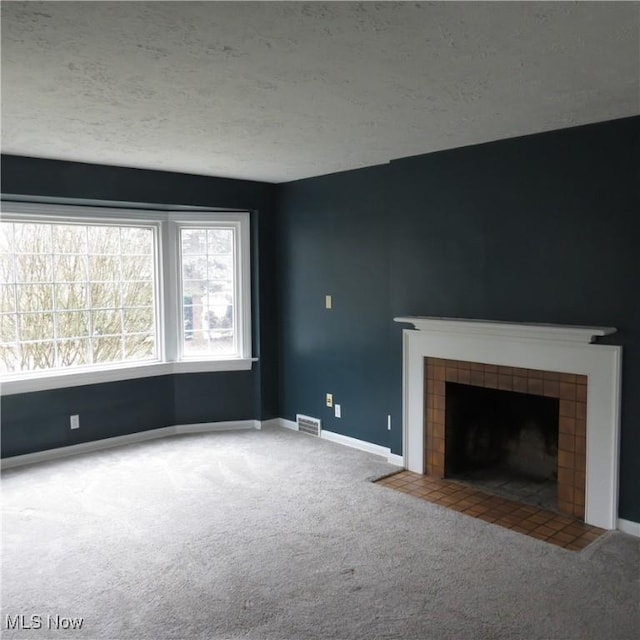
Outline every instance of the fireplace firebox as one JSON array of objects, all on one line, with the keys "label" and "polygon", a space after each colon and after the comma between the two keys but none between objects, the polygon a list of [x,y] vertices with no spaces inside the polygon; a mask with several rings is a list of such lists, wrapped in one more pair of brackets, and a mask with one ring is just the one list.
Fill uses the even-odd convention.
[{"label": "fireplace firebox", "polygon": [[445,477],[463,480],[508,498],[549,509],[557,507],[559,399],[449,382],[445,388]]}]

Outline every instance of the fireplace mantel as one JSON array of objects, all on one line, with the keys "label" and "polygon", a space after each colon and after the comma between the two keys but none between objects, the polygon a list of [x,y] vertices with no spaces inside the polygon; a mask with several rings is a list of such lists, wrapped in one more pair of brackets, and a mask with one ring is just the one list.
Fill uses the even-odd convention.
[{"label": "fireplace mantel", "polygon": [[534,323],[514,323],[498,321],[435,317],[420,316],[394,317],[395,322],[414,324],[415,330],[447,333],[498,336],[505,338],[520,338],[537,340],[588,343],[592,343],[598,337],[612,334],[616,332],[616,328]]},{"label": "fireplace mantel", "polygon": [[412,316],[394,318],[398,322],[411,324],[416,328],[403,330],[403,455],[405,468],[424,474],[424,359],[428,357],[583,375],[588,377],[586,453],[585,523],[609,529],[616,529],[617,521],[621,367],[621,346],[594,343],[595,338],[615,333],[615,328],[497,322],[484,320],[442,318]]}]

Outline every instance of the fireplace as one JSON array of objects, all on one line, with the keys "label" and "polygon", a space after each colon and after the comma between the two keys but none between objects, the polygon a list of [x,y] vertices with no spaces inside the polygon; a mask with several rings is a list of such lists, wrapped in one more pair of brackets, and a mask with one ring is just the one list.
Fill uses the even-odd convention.
[{"label": "fireplace", "polygon": [[[406,329],[403,333],[403,449],[404,465],[408,470],[439,477],[456,474],[456,437],[447,438],[446,417],[448,409],[447,384],[540,397],[557,403],[556,486],[556,507],[563,512],[582,518],[589,524],[609,529],[617,527],[617,485],[621,346],[592,343],[598,337],[613,333],[613,328],[523,324],[440,318],[404,317],[395,320],[413,324],[416,330]],[[554,436],[543,433],[554,429],[547,425],[535,436],[530,433],[524,439],[544,441],[549,456],[553,456]],[[552,411],[548,404],[541,411],[548,414]],[[449,397],[461,392],[454,388]]]},{"label": "fireplace", "polygon": [[587,376],[428,357],[424,361],[424,473],[438,477],[461,477],[469,481],[499,482],[516,493],[518,487],[521,499],[549,508],[584,519],[586,474],[586,416]]}]

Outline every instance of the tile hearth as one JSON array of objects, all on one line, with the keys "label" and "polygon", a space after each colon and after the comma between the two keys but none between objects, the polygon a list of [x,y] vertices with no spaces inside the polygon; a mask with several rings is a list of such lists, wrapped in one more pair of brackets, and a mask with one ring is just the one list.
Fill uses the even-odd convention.
[{"label": "tile hearth", "polygon": [[569,550],[580,551],[607,531],[603,529],[589,525],[574,517],[511,500],[453,481],[431,477],[405,470],[377,480],[378,484],[451,509],[472,517],[492,523]]}]

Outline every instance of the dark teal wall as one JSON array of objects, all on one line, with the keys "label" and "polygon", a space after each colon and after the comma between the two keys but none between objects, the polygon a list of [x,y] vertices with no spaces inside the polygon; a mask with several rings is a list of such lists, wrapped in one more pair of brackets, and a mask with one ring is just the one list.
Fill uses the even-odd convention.
[{"label": "dark teal wall", "polygon": [[[147,378],[13,395],[2,397],[0,407],[2,422],[2,457],[28,453],[168,426],[175,424],[174,413],[172,375]],[[80,414],[80,429],[71,431],[69,427],[69,416],[73,414]]]},{"label": "dark teal wall", "polygon": [[[297,412],[323,418],[323,428],[386,446],[390,441],[387,432],[387,414],[393,414],[397,431],[392,431],[394,451],[401,452],[400,430],[401,410],[390,390],[400,369],[394,357],[398,327],[391,319],[389,304],[390,244],[395,215],[390,215],[388,167],[375,167],[283,185],[280,192],[279,226],[280,342],[281,377],[280,384],[281,416],[293,420]],[[338,420],[324,402],[326,393],[334,393],[334,402],[342,405],[342,418]],[[333,296],[333,310],[324,309],[326,294]]]},{"label": "dark teal wall", "polygon": [[[2,429],[2,456],[9,456],[176,424],[249,419],[266,419],[277,417],[277,378],[275,278],[274,204],[275,186],[262,183],[2,155],[2,193],[47,200],[71,199],[80,202],[135,203],[159,206],[176,205],[246,209],[251,211],[252,227],[252,278],[254,355],[260,359],[249,372],[185,374],[62,389],[3,397],[1,409]],[[69,414],[80,413],[81,429],[72,432],[68,427]]]},{"label": "dark teal wall", "polygon": [[[609,341],[624,346],[620,494],[620,516],[640,522],[640,487],[636,479],[640,460],[640,266],[638,251],[640,244],[640,117],[409,158],[372,168],[283,184],[278,194],[280,313],[280,414],[292,420],[297,412],[320,416],[328,429],[390,447],[396,454],[401,452],[402,381],[401,328],[391,318],[404,315],[450,316],[504,320],[615,326],[619,332]],[[336,419],[323,402],[327,391],[342,405],[343,419]],[[334,311],[324,311],[324,294],[334,295]],[[386,430],[386,414],[393,414],[393,431]]]},{"label": "dark teal wall", "polygon": [[[255,391],[259,389],[255,373],[247,371],[229,372],[172,375],[174,410],[174,424],[191,424],[215,421],[226,421],[254,419],[261,414],[256,406],[259,396]],[[247,388],[254,388],[254,397],[247,393]]]}]

